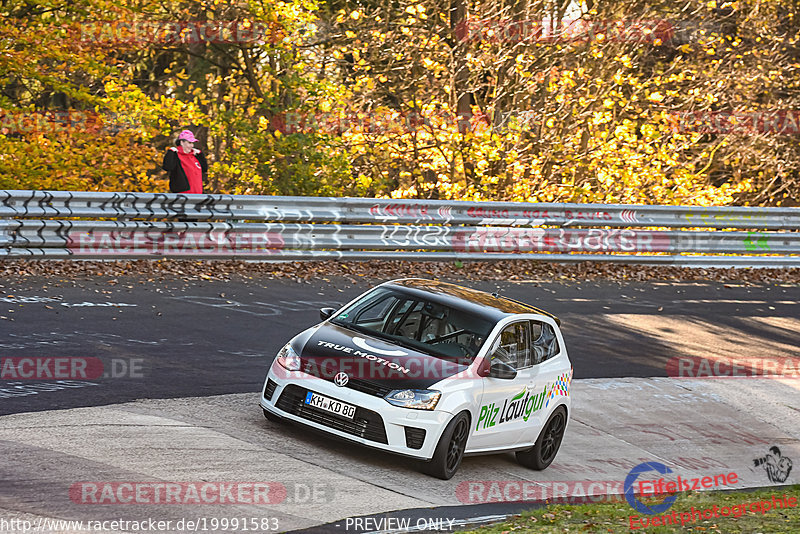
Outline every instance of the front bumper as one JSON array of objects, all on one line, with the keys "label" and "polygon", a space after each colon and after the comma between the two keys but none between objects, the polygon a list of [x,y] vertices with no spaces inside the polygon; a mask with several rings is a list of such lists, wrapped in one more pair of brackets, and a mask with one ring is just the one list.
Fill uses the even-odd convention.
[{"label": "front bumper", "polygon": [[[269,372],[261,394],[260,406],[265,410],[282,418],[367,446],[410,457],[427,460],[431,459],[442,432],[452,417],[451,413],[439,410],[430,411],[409,409],[393,406],[380,397],[345,387],[338,387],[332,382],[299,371],[290,372],[280,368],[277,374],[275,368],[279,364],[275,361]],[[347,403],[357,407],[355,415],[352,419],[330,413],[303,403],[308,391]]]}]

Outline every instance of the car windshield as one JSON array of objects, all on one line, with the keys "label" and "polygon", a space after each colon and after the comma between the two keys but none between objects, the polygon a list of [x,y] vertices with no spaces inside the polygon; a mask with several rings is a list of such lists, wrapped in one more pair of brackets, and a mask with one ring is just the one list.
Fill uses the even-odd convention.
[{"label": "car windshield", "polygon": [[473,313],[448,306],[390,288],[376,288],[345,309],[332,319],[333,323],[441,358],[467,364],[474,359],[493,327],[493,323]]}]

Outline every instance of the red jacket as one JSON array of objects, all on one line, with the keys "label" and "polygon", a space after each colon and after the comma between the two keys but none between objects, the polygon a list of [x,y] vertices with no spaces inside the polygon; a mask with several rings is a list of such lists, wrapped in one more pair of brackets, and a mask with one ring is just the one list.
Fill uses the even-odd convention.
[{"label": "red jacket", "polygon": [[[170,192],[177,193],[188,191],[190,187],[187,177],[181,165],[177,150],[168,149],[166,153],[162,165],[162,169],[169,172],[170,184]],[[201,167],[204,183],[206,182],[208,166],[205,156],[200,150],[195,155]]]}]

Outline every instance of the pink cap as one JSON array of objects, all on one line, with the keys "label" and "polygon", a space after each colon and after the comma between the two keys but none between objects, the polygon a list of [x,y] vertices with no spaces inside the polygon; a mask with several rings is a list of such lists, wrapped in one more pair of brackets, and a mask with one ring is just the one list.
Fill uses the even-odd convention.
[{"label": "pink cap", "polygon": [[178,139],[179,140],[186,140],[193,143],[198,142],[198,141],[190,130],[184,130],[179,134]]}]

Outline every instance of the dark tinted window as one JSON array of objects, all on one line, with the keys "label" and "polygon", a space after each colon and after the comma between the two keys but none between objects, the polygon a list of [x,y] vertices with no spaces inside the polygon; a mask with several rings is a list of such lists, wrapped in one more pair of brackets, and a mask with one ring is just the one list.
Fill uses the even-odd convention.
[{"label": "dark tinted window", "polygon": [[531,330],[534,334],[531,350],[532,350],[533,365],[537,364],[556,356],[560,350],[555,332],[552,326],[546,323],[535,321],[531,321]]},{"label": "dark tinted window", "polygon": [[404,293],[400,290],[387,288],[376,288],[344,310],[333,320],[334,323],[387,339],[433,355],[449,359],[470,360],[477,354],[493,326],[492,322],[467,311],[455,308],[421,297],[418,293],[413,295]]},{"label": "dark tinted window", "polygon": [[397,298],[392,295],[388,294],[380,298],[375,299],[371,302],[367,302],[359,312],[357,316],[354,320],[359,324],[364,324],[374,322],[382,322],[391,308],[397,303]]},{"label": "dark tinted window", "polygon": [[517,322],[509,325],[501,332],[499,348],[495,351],[493,356],[507,363],[516,369],[520,369],[531,365],[529,345],[529,330],[527,322]]}]

